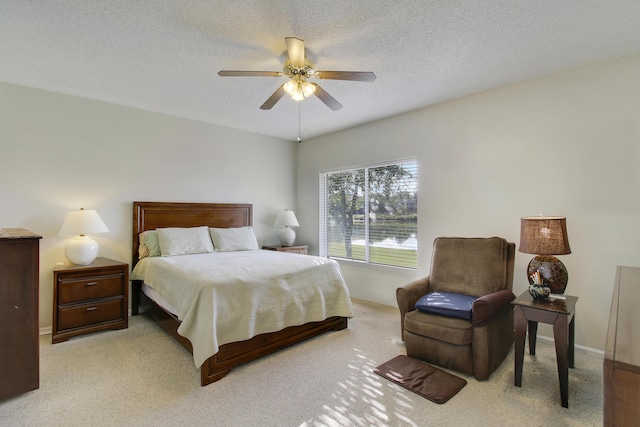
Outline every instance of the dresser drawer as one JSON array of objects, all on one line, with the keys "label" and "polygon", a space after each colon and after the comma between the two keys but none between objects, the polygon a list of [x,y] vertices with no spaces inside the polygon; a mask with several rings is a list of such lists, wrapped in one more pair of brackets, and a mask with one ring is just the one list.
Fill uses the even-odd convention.
[{"label": "dresser drawer", "polygon": [[59,305],[82,301],[124,295],[124,274],[111,274],[91,277],[83,276],[59,276],[58,298],[57,301]]},{"label": "dresser drawer", "polygon": [[76,328],[89,325],[94,325],[105,322],[122,320],[124,316],[124,306],[122,297],[110,300],[97,302],[93,304],[83,304],[64,307],[58,307],[58,320],[57,331]]}]

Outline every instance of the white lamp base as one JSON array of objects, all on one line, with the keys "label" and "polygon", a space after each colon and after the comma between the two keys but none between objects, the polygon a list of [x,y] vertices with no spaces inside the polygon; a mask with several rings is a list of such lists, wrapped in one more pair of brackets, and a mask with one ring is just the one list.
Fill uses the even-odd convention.
[{"label": "white lamp base", "polygon": [[287,247],[292,246],[294,243],[296,234],[294,230],[291,228],[287,226],[285,226],[280,230],[279,235],[281,245]]},{"label": "white lamp base", "polygon": [[98,252],[99,246],[96,241],[85,235],[80,235],[69,240],[66,245],[65,250],[65,255],[70,262],[77,265],[89,265],[96,259]]}]

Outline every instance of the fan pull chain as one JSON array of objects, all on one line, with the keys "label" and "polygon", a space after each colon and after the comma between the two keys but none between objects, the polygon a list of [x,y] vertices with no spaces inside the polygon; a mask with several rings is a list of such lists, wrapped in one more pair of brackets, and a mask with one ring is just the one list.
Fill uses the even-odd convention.
[{"label": "fan pull chain", "polygon": [[302,142],[301,133],[301,102],[298,102],[298,133],[297,142],[300,143]]}]

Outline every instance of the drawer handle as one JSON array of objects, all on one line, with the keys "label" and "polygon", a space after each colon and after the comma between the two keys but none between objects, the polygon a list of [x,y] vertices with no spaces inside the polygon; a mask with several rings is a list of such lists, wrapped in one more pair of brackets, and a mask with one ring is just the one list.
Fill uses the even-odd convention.
[{"label": "drawer handle", "polygon": [[90,282],[85,285],[87,286],[94,286],[98,284],[98,282]]},{"label": "drawer handle", "polygon": [[93,311],[98,309],[98,307],[90,307],[85,310],[87,311]]}]

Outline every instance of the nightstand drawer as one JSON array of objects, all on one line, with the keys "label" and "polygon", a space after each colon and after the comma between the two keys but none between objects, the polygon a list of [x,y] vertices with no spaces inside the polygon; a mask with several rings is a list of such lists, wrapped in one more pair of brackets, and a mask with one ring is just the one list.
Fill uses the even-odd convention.
[{"label": "nightstand drawer", "polygon": [[262,250],[266,250],[283,252],[303,254],[306,255],[307,253],[307,245],[300,245],[298,246],[291,246],[287,247],[279,246],[262,246]]},{"label": "nightstand drawer", "polygon": [[76,328],[89,325],[93,325],[105,322],[112,321],[122,320],[124,315],[124,307],[122,298],[119,298],[111,300],[98,302],[93,304],[84,304],[58,308],[58,320],[57,331]]},{"label": "nightstand drawer", "polygon": [[306,255],[307,253],[307,246],[298,246],[294,247],[290,247],[282,249],[280,249],[280,250],[285,252],[303,254]]},{"label": "nightstand drawer", "polygon": [[94,277],[80,276],[63,276],[59,277],[58,298],[58,304],[64,304],[101,298],[123,295],[125,282],[124,279],[124,274],[114,274],[110,275],[103,275]]}]

